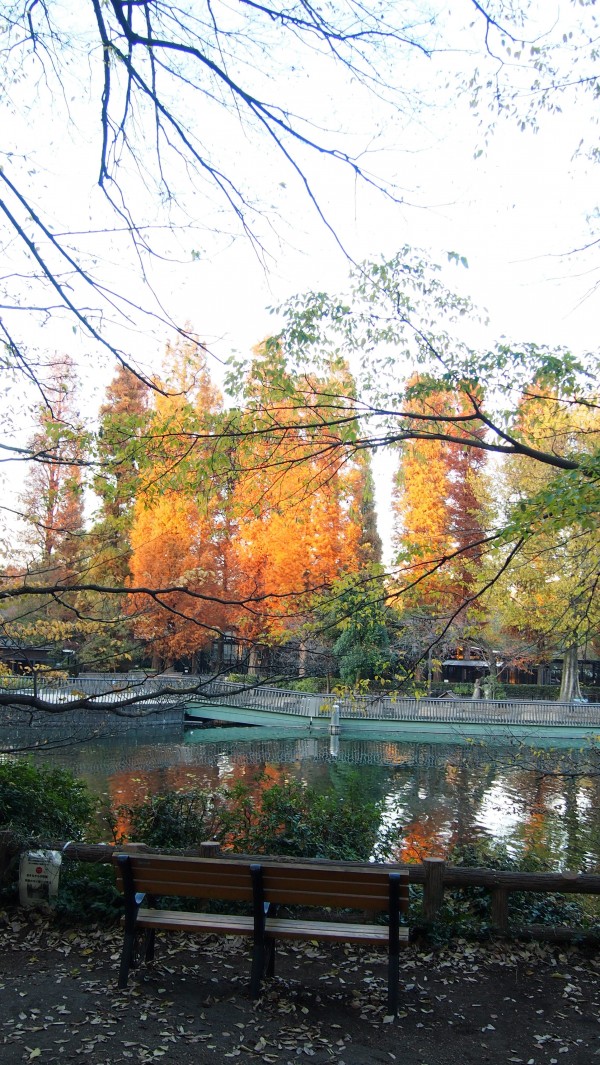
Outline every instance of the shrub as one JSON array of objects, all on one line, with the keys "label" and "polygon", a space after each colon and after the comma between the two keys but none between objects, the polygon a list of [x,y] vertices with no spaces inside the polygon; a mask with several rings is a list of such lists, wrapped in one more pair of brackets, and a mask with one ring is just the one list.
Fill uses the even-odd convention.
[{"label": "shrub", "polygon": [[290,690],[312,694],[317,694],[326,692],[328,687],[327,678],[321,677],[306,677],[296,681],[289,682],[286,687]]},{"label": "shrub", "polygon": [[[559,685],[517,684],[505,683],[494,697],[499,698],[527,700],[557,701],[560,689]],[[452,691],[457,695],[471,696],[473,692],[473,682],[465,683],[459,682],[446,685],[447,689]],[[591,702],[600,701],[600,689],[582,686],[582,693]]]},{"label": "shrub", "polygon": [[73,861],[62,862],[60,874],[59,893],[54,908],[57,915],[67,923],[114,923],[121,918],[123,910],[123,899],[116,886],[114,872],[111,864]]},{"label": "shrub", "polygon": [[197,789],[148,796],[139,804],[119,807],[119,812],[128,819],[130,828],[129,837],[132,841],[145,843],[156,848],[183,848],[196,846],[203,841],[219,837],[222,833],[220,810],[222,803],[220,792],[213,794]]},{"label": "shrub", "polygon": [[345,860],[367,860],[375,848],[381,813],[378,804],[365,802],[352,792],[344,799],[332,792],[322,794],[294,780],[264,788],[260,779],[254,789],[243,783],[236,785],[231,789],[224,816],[224,838],[231,848],[239,852],[280,854],[301,857],[318,857]]},{"label": "shrub", "polygon": [[[460,935],[485,939],[494,932],[490,920],[491,896],[489,891],[481,886],[457,889],[447,888],[444,894],[444,902],[432,933],[433,938],[442,941]],[[584,907],[578,898],[557,893],[524,892],[509,893],[509,920],[511,925],[523,927],[529,925],[566,925],[583,928],[589,923]],[[486,841],[478,841],[473,843],[454,846],[448,857],[449,864],[511,871],[536,872],[553,871],[551,864],[532,854],[516,856],[509,853],[504,845]]]},{"label": "shrub", "polygon": [[95,801],[86,784],[76,778],[67,770],[56,768],[38,767],[30,760],[22,759],[0,764],[0,824],[22,838],[51,840],[68,839],[77,840],[82,839],[95,811]]}]

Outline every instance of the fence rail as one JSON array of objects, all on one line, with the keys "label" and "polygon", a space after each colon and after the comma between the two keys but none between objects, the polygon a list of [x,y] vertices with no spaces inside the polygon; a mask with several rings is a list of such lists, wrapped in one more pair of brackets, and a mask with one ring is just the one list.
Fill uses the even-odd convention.
[{"label": "fence rail", "polygon": [[359,696],[317,695],[272,688],[244,688],[231,682],[220,681],[208,685],[203,694],[226,705],[274,711],[283,714],[313,718],[331,714],[333,707],[337,704],[342,720],[406,721],[423,721],[478,724],[569,725],[600,726],[600,704],[562,703],[547,701],[521,701],[506,699],[491,700],[466,698],[407,698],[390,695],[367,695]]},{"label": "fence rail", "polygon": [[[594,927],[588,930],[563,926],[511,926],[509,915],[509,895],[514,892],[600,895],[600,873],[511,871],[485,868],[448,865],[443,858],[425,858],[422,863],[404,865],[395,863],[386,867],[407,872],[409,883],[423,888],[422,905],[422,920],[425,927],[434,924],[443,906],[446,889],[468,890],[479,886],[490,893],[489,923],[496,932],[505,935],[525,935],[529,937],[564,940],[589,938],[597,942],[600,937],[600,929]],[[116,850],[136,849],[151,853],[162,853],[141,843],[117,848],[111,844],[87,844],[72,842],[49,843],[50,848],[60,851],[65,859],[99,863],[110,863]],[[263,855],[243,855],[233,852],[221,852],[219,843],[211,840],[196,847],[167,852],[191,856],[245,858],[268,863],[269,857],[292,864],[297,860],[309,865],[313,860],[321,865],[323,860]],[[21,841],[6,831],[0,833],[0,874],[22,847]],[[348,868],[373,864],[360,862],[333,862]]]},{"label": "fence rail", "polygon": [[31,676],[0,677],[0,692],[5,694],[24,695],[36,695],[42,700],[52,704],[68,704],[84,698],[93,700],[98,707],[110,707],[131,698],[168,704],[181,703],[191,697],[192,689],[202,683],[198,677],[192,684],[187,676],[175,675],[150,677],[131,674],[115,675],[110,673],[77,677],[58,676],[47,678],[43,675]]}]

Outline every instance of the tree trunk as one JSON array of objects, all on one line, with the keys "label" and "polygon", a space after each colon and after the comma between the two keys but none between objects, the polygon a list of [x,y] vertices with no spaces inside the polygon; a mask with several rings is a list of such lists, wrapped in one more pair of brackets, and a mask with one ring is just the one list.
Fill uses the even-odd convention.
[{"label": "tree trunk", "polygon": [[253,644],[250,649],[248,661],[248,665],[247,669],[249,674],[253,674],[254,675],[258,673],[258,667],[259,655],[258,646]]},{"label": "tree trunk", "polygon": [[302,678],[306,676],[307,672],[308,649],[304,641],[302,639],[299,644],[298,655],[299,653],[299,659],[298,676]]},{"label": "tree trunk", "polygon": [[572,645],[564,649],[563,664],[560,690],[558,698],[558,702],[568,702],[583,699],[579,681],[578,666],[578,650],[577,645]]}]

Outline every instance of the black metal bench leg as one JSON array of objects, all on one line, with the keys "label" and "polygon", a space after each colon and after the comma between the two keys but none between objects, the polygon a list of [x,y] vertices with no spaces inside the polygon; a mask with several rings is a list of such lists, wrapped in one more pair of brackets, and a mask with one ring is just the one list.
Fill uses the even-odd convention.
[{"label": "black metal bench leg", "polygon": [[128,977],[129,971],[132,966],[134,961],[135,939],[135,932],[131,933],[125,932],[124,938],[119,972],[118,985],[119,989],[123,989],[127,987]]},{"label": "black metal bench leg", "polygon": [[399,914],[400,892],[400,875],[392,872],[389,876],[389,932],[388,955],[388,1014],[395,1016],[398,1010],[399,984]]},{"label": "black metal bench leg", "polygon": [[265,915],[262,867],[257,864],[251,864],[250,871],[252,881],[254,930],[253,947],[250,987],[252,998],[258,997],[260,986],[265,968],[266,941],[265,936]]},{"label": "black metal bench leg", "polygon": [[274,938],[272,938],[267,941],[267,946],[266,950],[267,958],[265,974],[267,978],[273,977],[275,969],[275,960],[276,942]]},{"label": "black metal bench leg", "polygon": [[137,915],[140,904],[144,896],[136,893],[134,879],[129,855],[119,854],[116,859],[120,868],[123,884],[125,900],[125,927],[118,982],[118,987],[123,990],[127,985],[129,969],[136,964],[136,953]]},{"label": "black metal bench leg", "polygon": [[260,987],[265,966],[265,951],[255,944],[253,951],[250,986],[251,996],[257,998],[260,992]]}]

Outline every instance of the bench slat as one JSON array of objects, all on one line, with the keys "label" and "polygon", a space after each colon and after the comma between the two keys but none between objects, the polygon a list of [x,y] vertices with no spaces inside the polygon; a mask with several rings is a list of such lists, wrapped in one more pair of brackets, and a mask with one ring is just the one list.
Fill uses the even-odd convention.
[{"label": "bench slat", "polygon": [[[137,877],[151,876],[160,879],[194,883],[200,877],[205,877],[208,882],[217,882],[225,875],[229,881],[242,883],[248,876],[249,860],[239,861],[233,858],[214,859],[159,855],[131,855],[130,860]],[[281,883],[313,882],[318,884],[353,883],[380,885],[385,889],[390,871],[399,871],[394,865],[387,867],[365,865],[346,868],[315,863],[311,865],[290,862],[277,865],[271,860],[260,860],[265,875],[273,876]]]},{"label": "bench slat", "polygon": [[[266,918],[266,931],[278,939],[280,938],[325,941],[388,944],[388,928],[382,925],[364,924],[322,921],[324,922],[279,918]],[[400,940],[408,942],[408,929],[403,927],[400,931]]]},{"label": "bench slat", "polygon": [[252,935],[254,929],[253,918],[249,916],[200,913],[195,913],[187,911],[175,911],[140,908],[137,919],[137,924],[141,927],[159,930],[176,930],[239,935]]},{"label": "bench slat", "polygon": [[[266,932],[278,938],[305,940],[386,944],[388,939],[388,927],[380,925],[322,921],[266,917]],[[137,923],[140,927],[158,930],[178,930],[210,934],[253,935],[253,917],[244,916],[160,910],[141,908],[138,913]],[[408,928],[400,928],[400,940],[408,941]]]},{"label": "bench slat", "polygon": [[[275,904],[282,904],[302,906],[309,908],[325,908],[365,910],[369,912],[387,912],[388,907],[387,900],[363,891],[350,892],[337,889],[330,891],[291,889],[285,891],[274,888],[267,881],[265,888],[265,901]],[[168,884],[168,891],[162,882],[152,880],[141,883],[136,880],[136,888],[146,894],[171,897],[176,896],[201,899],[210,898],[217,898],[224,901],[252,902],[252,892],[247,890],[242,891],[224,883],[217,891],[213,886],[204,884],[191,891],[185,884]]]},{"label": "bench slat", "polygon": [[[318,866],[286,865],[277,867],[262,863],[265,900],[279,904],[318,906],[388,911],[388,872],[377,869],[324,869]],[[248,864],[242,865],[231,860],[203,859],[174,859],[174,866],[158,856],[148,859],[135,856],[130,861],[137,890],[156,895],[191,897],[195,898],[218,897],[227,900],[252,901],[252,889]],[[401,884],[401,909],[408,900],[408,887]]]}]

